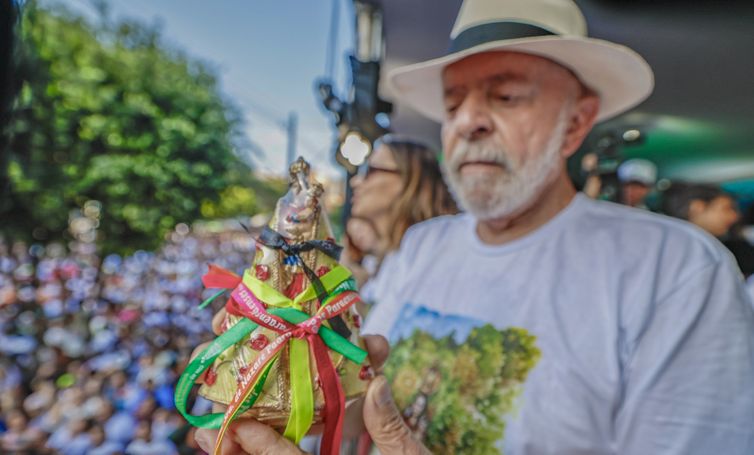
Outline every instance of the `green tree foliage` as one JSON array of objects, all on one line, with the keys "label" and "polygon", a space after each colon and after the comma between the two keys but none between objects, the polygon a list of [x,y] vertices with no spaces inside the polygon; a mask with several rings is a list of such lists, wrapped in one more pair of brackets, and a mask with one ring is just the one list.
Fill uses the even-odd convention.
[{"label": "green tree foliage", "polygon": [[[0,133],[9,120],[12,102],[18,87],[14,79],[14,68],[13,61],[16,42],[16,31],[18,7],[14,0],[0,0]],[[6,171],[8,159],[7,148],[7,135],[0,134],[0,195],[5,194],[9,188]]]},{"label": "green tree foliage", "polygon": [[253,212],[258,208],[250,171],[234,154],[240,122],[238,112],[221,97],[214,75],[202,64],[162,45],[157,30],[134,22],[112,23],[105,19],[95,26],[60,9],[46,10],[30,1],[25,4],[21,26],[21,62],[19,74],[23,81],[13,119],[8,128],[10,159],[7,169],[12,191],[1,207],[2,230],[16,238],[34,232],[38,238],[59,238],[66,232],[70,211],[82,207],[88,199],[101,201],[100,239],[106,251],[151,248],[162,241],[164,233],[180,222],[189,222],[202,216],[202,207],[222,207],[208,216],[227,216]]},{"label": "green tree foliage", "polygon": [[[463,454],[498,454],[495,443],[503,437],[505,428],[504,415],[515,410],[515,400],[528,373],[536,364],[540,356],[535,337],[522,328],[510,328],[500,331],[488,324],[473,330],[464,343],[457,343],[452,335],[436,339],[427,333],[418,329],[408,338],[400,341],[392,350],[384,371],[392,381],[395,400],[409,423],[419,427],[419,434],[432,453]],[[410,421],[409,414],[413,414],[414,422]]]}]

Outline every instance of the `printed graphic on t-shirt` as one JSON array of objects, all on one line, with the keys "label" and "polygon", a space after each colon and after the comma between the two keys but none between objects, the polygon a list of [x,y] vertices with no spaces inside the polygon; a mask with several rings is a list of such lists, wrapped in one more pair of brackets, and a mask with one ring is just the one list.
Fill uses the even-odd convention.
[{"label": "printed graphic on t-shirt", "polygon": [[432,453],[475,454],[500,453],[498,442],[504,437],[506,415],[515,411],[517,398],[528,373],[536,364],[540,356],[535,337],[523,329],[513,327],[501,330],[477,320],[455,315],[445,315],[420,306],[406,305],[390,331],[391,353],[384,371],[392,382],[394,396],[407,424],[416,435],[421,438]]}]

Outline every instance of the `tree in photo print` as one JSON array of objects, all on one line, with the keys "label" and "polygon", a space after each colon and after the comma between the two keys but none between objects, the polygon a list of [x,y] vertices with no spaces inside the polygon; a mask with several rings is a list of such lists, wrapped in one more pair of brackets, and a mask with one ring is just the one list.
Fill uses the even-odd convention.
[{"label": "tree in photo print", "polygon": [[515,401],[528,374],[540,358],[540,350],[535,346],[536,338],[523,329],[510,328],[500,331],[488,324],[472,330],[465,342],[459,343],[453,334],[438,338],[418,329],[395,345],[385,369],[388,377],[392,380],[394,396],[407,424],[425,443],[432,453],[500,453],[494,444],[503,437],[505,428],[504,415],[515,410]]}]

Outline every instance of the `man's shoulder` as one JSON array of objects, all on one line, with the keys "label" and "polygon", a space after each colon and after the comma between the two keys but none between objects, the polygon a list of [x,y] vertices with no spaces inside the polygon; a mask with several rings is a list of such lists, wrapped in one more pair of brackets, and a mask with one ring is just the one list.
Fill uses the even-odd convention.
[{"label": "man's shoulder", "polygon": [[641,209],[604,201],[596,201],[585,198],[581,215],[576,221],[578,229],[582,230],[597,240],[609,237],[620,247],[625,249],[640,248],[648,253],[652,250],[660,250],[678,255],[682,253],[688,259],[694,257],[707,262],[718,262],[728,258],[729,254],[718,240],[700,228],[686,221]]},{"label": "man's shoulder", "polygon": [[472,221],[469,214],[462,213],[455,215],[444,215],[429,219],[413,225],[405,233],[402,241],[401,248],[415,246],[419,243],[436,241],[449,236],[456,237],[466,235],[467,232],[472,232],[467,228]]},{"label": "man's shoulder", "polygon": [[713,238],[694,225],[686,221],[650,211],[645,209],[635,208],[612,202],[584,198],[584,209],[581,217],[583,221],[591,223],[597,227],[605,226],[618,231],[622,230],[642,228],[667,231],[702,242],[708,242]]}]

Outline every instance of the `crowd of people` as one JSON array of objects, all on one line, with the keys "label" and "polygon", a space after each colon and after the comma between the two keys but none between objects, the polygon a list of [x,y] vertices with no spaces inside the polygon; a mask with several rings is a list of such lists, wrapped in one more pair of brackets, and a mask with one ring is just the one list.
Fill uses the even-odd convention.
[{"label": "crowd of people", "polygon": [[[75,244],[70,253],[61,244],[35,245],[0,243],[0,453],[139,454],[198,453],[191,431],[172,403],[174,386],[195,347],[211,337],[211,308],[197,309],[206,293],[199,280],[210,262],[238,272],[248,263],[254,245],[247,234],[233,233],[194,235],[184,226],[156,254],[140,251],[125,257],[113,254],[100,258],[92,244]],[[212,404],[199,398],[192,412],[207,413]]]},{"label": "crowd of people", "polygon": [[[674,182],[661,195],[660,211],[698,226],[651,214],[646,199],[654,190],[658,172],[651,163],[634,160],[618,167],[611,199],[633,209],[596,201],[605,188],[594,173],[578,194],[565,164],[597,123],[627,111],[650,95],[655,80],[646,61],[625,47],[587,37],[584,18],[574,3],[521,0],[500,3],[466,0],[453,30],[451,50],[446,57],[396,70],[391,79],[403,99],[427,117],[442,122],[443,164],[425,146],[387,136],[377,143],[363,174],[354,178],[353,217],[347,228],[346,264],[354,270],[366,301],[373,302],[360,333],[383,336],[397,358],[370,381],[363,404],[360,447],[369,451],[371,441],[385,455],[408,453],[584,453],[751,454],[754,447],[752,379],[754,375],[754,314],[740,275],[754,273],[744,260],[754,258],[750,243],[738,244],[737,265],[717,239],[727,241],[740,217],[733,197],[713,186]],[[174,387],[194,348],[211,337],[212,309],[197,306],[207,296],[199,280],[209,262],[239,273],[249,262],[255,244],[248,233],[196,234],[183,225],[158,252],[99,257],[93,244],[51,245],[0,244],[0,453],[114,454],[191,453],[218,445],[218,432],[190,428],[174,407]],[[245,452],[301,454],[300,448],[256,421],[235,422],[233,444]],[[191,414],[206,414],[213,404],[196,397]]]},{"label": "crowd of people", "polygon": [[[155,253],[141,251],[129,256],[109,255],[100,259],[93,244],[77,243],[70,251],[61,244],[35,245],[0,243],[0,449],[5,453],[109,454],[114,453],[197,453],[192,430],[177,412],[173,403],[174,386],[194,347],[211,338],[211,310],[196,308],[205,295],[199,278],[209,262],[240,272],[249,260],[253,245],[250,235],[231,232],[209,235],[192,234],[185,226],[173,233],[165,246]],[[358,260],[372,255],[378,265],[397,247],[407,228],[419,221],[457,211],[443,180],[433,152],[425,146],[404,140],[388,139],[381,143],[367,165],[368,171],[354,178],[354,216],[348,230],[351,244],[347,250],[352,268],[359,269]],[[730,230],[740,219],[734,197],[715,186],[676,182],[659,195],[661,213],[689,221],[724,241],[730,248],[736,237]],[[653,191],[657,172],[645,163],[629,162],[620,174],[623,186],[642,186],[642,195],[622,203],[645,209],[644,199]],[[754,248],[746,242],[747,248],[732,248],[745,275],[753,273],[746,260]],[[209,412],[210,403],[198,397],[193,413]],[[376,271],[360,274],[362,285]]]},{"label": "crowd of people", "polygon": [[[191,233],[185,224],[172,233],[164,246],[155,253],[140,251],[125,257],[113,254],[100,258],[93,244],[74,242],[69,249],[60,244],[0,243],[0,449],[5,453],[111,454],[116,453],[197,453],[192,429],[177,412],[173,403],[174,387],[194,348],[211,337],[211,308],[197,308],[206,293],[199,280],[209,262],[239,272],[248,264],[254,244],[250,234],[223,230],[222,234]],[[355,191],[353,216],[348,226],[345,261],[355,270],[367,296],[379,283],[366,284],[399,244],[406,230],[417,222],[458,211],[442,178],[435,154],[429,147],[407,140],[388,137],[379,142],[364,171],[350,182]],[[744,249],[732,229],[741,218],[734,197],[715,186],[676,182],[659,194],[657,209],[667,215],[687,220],[720,239],[734,252],[745,275],[752,275],[753,248],[746,240]],[[622,193],[633,195],[620,200],[626,205],[647,209],[644,199],[654,191],[657,172],[651,163],[633,160],[618,169]],[[211,403],[198,397],[192,413],[201,414],[210,411]]]},{"label": "crowd of people", "polygon": [[[658,169],[653,162],[643,159],[629,159],[622,162],[617,168],[615,173],[617,189],[605,184],[598,170],[598,157],[594,154],[588,153],[582,160],[582,170],[586,176],[582,191],[591,198],[612,200],[628,206],[650,210],[669,216],[690,222],[718,239],[732,252],[741,271],[747,279],[754,275],[754,249],[750,226],[752,222],[752,206],[741,207],[735,195],[728,193],[720,185],[687,181],[662,181],[662,188],[658,188]],[[650,198],[655,203],[649,204]],[[754,281],[749,286],[754,287]]]}]

